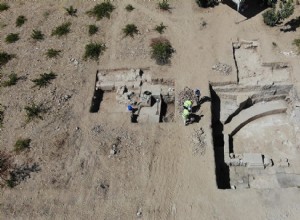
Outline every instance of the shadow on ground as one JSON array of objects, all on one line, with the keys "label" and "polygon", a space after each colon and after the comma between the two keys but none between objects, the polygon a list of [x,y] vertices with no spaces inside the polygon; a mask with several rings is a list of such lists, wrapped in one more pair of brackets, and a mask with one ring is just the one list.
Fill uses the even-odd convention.
[{"label": "shadow on ground", "polygon": [[214,148],[215,166],[215,170],[217,187],[220,189],[229,189],[230,187],[229,167],[227,165],[224,160],[224,146],[223,129],[223,125],[220,120],[220,111],[221,111],[220,107],[221,105],[219,96],[216,93],[210,85],[211,101],[212,122],[213,142]]},{"label": "shadow on ground", "polygon": [[[265,10],[267,7],[263,2],[262,0],[245,0],[244,4],[241,7],[239,13],[244,16],[247,18],[245,19],[249,19],[255,16]],[[221,4],[225,4],[232,8],[233,10],[237,11],[237,6],[233,1],[229,0],[223,0]]]}]

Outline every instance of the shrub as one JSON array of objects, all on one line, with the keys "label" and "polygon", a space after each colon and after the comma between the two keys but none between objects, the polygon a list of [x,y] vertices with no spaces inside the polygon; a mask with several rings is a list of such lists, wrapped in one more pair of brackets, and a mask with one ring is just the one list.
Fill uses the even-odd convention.
[{"label": "shrub", "polygon": [[126,28],[123,28],[123,32],[125,37],[129,36],[134,37],[134,34],[138,34],[138,30],[136,25],[134,24],[128,24],[124,27]]},{"label": "shrub", "polygon": [[26,108],[24,108],[26,112],[27,120],[27,122],[29,122],[36,118],[43,119],[41,115],[41,114],[46,112],[46,110],[41,106],[43,105],[37,105],[33,103],[30,105],[24,107]]},{"label": "shrub", "polygon": [[16,19],[16,27],[21,27],[27,20],[25,16],[21,15],[17,17],[19,18]]},{"label": "shrub", "polygon": [[53,30],[52,29],[52,34],[50,35],[55,36],[56,36],[60,37],[64,35],[67,35],[70,31],[71,22],[66,22],[57,27]]},{"label": "shrub", "polygon": [[9,173],[13,168],[13,162],[12,155],[9,154],[3,151],[0,151],[0,181],[2,180],[6,180]]},{"label": "shrub", "polygon": [[152,50],[151,51],[151,58],[155,59],[157,64],[162,65],[169,63],[171,57],[174,52],[174,50],[171,45],[169,41],[165,38],[159,37],[160,38],[155,38],[151,40],[151,42],[150,46]]},{"label": "shrub", "polygon": [[13,43],[19,40],[20,38],[19,39],[19,34],[17,33],[11,33],[7,35],[5,41],[8,43]]},{"label": "shrub", "polygon": [[48,49],[46,53],[46,56],[49,58],[55,58],[60,54],[61,50],[57,50],[50,48],[52,49]]},{"label": "shrub", "polygon": [[90,25],[88,26],[89,30],[88,31],[90,36],[91,36],[97,33],[98,31],[98,27],[95,25]]},{"label": "shrub", "polygon": [[278,24],[283,20],[289,17],[293,14],[294,10],[293,0],[288,0],[284,2],[282,0],[279,5],[279,9],[277,11],[275,6],[271,9],[268,10],[262,14],[264,23],[267,25],[272,27],[277,25]]},{"label": "shrub", "polygon": [[10,61],[12,58],[15,58],[15,55],[6,53],[7,52],[0,52],[0,68]]},{"label": "shrub", "polygon": [[100,55],[102,55],[106,48],[106,45],[102,43],[90,43],[85,46],[85,51],[84,58],[85,60],[90,59],[98,60],[96,59],[98,59]]},{"label": "shrub", "polygon": [[274,26],[278,23],[279,19],[279,18],[276,12],[275,8],[273,8],[268,10],[262,14],[264,21],[264,23],[270,26]]},{"label": "shrub", "polygon": [[169,0],[162,0],[162,2],[158,2],[158,5],[159,9],[166,11],[169,11],[171,9],[169,4],[168,1]]},{"label": "shrub", "polygon": [[19,152],[23,151],[29,148],[31,140],[32,139],[25,138],[27,139],[18,139],[15,144],[14,147],[14,151],[18,153]]},{"label": "shrub", "polygon": [[217,5],[218,5],[218,1],[216,0],[196,0],[196,4],[197,3],[199,7],[207,8],[208,7],[213,7]]},{"label": "shrub", "polygon": [[134,10],[135,8],[130,4],[129,4],[125,7],[126,11],[130,12]]},{"label": "shrub", "polygon": [[39,30],[33,30],[32,35],[31,33],[31,38],[35,40],[40,41],[44,39],[44,34]]},{"label": "shrub", "polygon": [[76,13],[77,13],[77,9],[73,8],[73,6],[68,7],[70,8],[65,8],[66,11],[68,15],[73,16],[77,16]]},{"label": "shrub", "polygon": [[49,15],[50,15],[50,11],[48,10],[44,12],[43,15],[44,19],[48,19]]},{"label": "shrub", "polygon": [[2,127],[4,118],[4,109],[0,103],[0,129]]},{"label": "shrub", "polygon": [[107,0],[102,3],[96,5],[92,10],[88,11],[87,10],[87,14],[93,17],[96,17],[97,20],[100,20],[106,17],[106,18],[110,18],[110,14],[112,13],[115,8],[113,4],[109,1],[111,0]]},{"label": "shrub", "polygon": [[6,3],[0,3],[0,12],[7,10],[10,8],[8,4]]},{"label": "shrub", "polygon": [[8,76],[9,78],[9,80],[8,81],[4,81],[3,84],[3,86],[7,87],[9,86],[16,85],[16,84],[19,79],[16,73],[12,73]]},{"label": "shrub", "polygon": [[33,80],[31,81],[35,83],[35,86],[39,86],[39,88],[44,87],[46,87],[49,83],[50,85],[51,80],[55,79],[57,75],[51,71],[50,73],[46,73],[40,74],[40,77]]},{"label": "shrub", "polygon": [[156,26],[154,30],[156,30],[158,33],[163,34],[165,30],[167,27],[168,26],[165,26],[162,22],[161,24]]},{"label": "shrub", "polygon": [[297,47],[299,54],[300,52],[300,39],[294,39],[293,44],[294,45]]}]

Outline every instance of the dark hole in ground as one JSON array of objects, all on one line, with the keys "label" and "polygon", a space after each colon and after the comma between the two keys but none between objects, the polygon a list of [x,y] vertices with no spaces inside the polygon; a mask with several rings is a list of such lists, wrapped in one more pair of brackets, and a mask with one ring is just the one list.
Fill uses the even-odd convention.
[{"label": "dark hole in ground", "polygon": [[216,179],[217,187],[220,189],[229,189],[230,187],[229,167],[228,166],[224,161],[224,146],[223,129],[223,125],[220,120],[220,110],[221,112],[220,105],[220,99],[219,97],[213,89],[211,85],[210,84],[211,102],[212,124],[213,145],[214,145],[215,167]]},{"label": "dark hole in ground", "polygon": [[175,106],[173,102],[167,103],[163,98],[161,99],[162,101],[160,116],[160,120],[158,121],[163,122],[170,122],[174,121]]},{"label": "dark hole in ground", "polygon": [[103,99],[104,91],[99,89],[94,91],[94,95],[93,96],[91,105],[90,110],[91,113],[97,113],[99,111],[100,107],[100,105]]},{"label": "dark hole in ground", "polygon": [[[94,92],[92,99],[90,110],[90,113],[97,113],[99,111],[100,107],[100,105],[103,99],[104,91],[99,89],[97,90],[95,89]],[[96,73],[95,82],[94,89],[95,87],[96,88],[96,84],[98,80],[98,71]]]},{"label": "dark hole in ground", "polygon": [[[244,4],[241,5],[239,13],[246,17],[248,19],[249,19],[255,16],[267,8],[267,6],[265,2],[267,2],[268,1],[258,0],[245,0]],[[233,10],[237,10],[237,6],[233,1],[229,0],[223,0],[221,4],[225,4],[232,8]]]}]

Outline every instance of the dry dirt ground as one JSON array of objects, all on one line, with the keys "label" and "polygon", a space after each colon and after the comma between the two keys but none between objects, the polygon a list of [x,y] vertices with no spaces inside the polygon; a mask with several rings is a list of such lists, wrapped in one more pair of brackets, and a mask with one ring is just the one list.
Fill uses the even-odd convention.
[{"label": "dry dirt ground", "polygon": [[[136,219],[138,210],[142,219],[300,219],[300,193],[298,188],[262,190],[219,190],[216,185],[214,155],[211,134],[211,122],[210,103],[206,102],[201,106],[204,116],[199,123],[184,128],[182,121],[178,115],[174,123],[151,124],[145,125],[131,124],[127,113],[89,113],[97,69],[150,67],[154,76],[175,79],[177,92],[186,86],[201,88],[203,95],[209,95],[209,80],[218,78],[211,68],[217,61],[232,64],[232,53],[231,42],[237,39],[258,39],[261,44],[264,60],[269,61],[286,60],[293,65],[295,82],[299,82],[299,57],[284,56],[280,51],[296,51],[290,42],[300,36],[299,31],[285,33],[280,31],[280,27],[270,28],[264,25],[260,14],[247,19],[225,4],[209,9],[199,9],[193,0],[171,0],[171,13],[158,11],[156,1],[130,0],[122,0],[112,1],[116,8],[110,19],[96,20],[84,14],[99,1],[62,0],[58,1],[42,0],[40,1],[7,1],[11,9],[0,13],[1,24],[0,37],[1,50],[18,55],[2,68],[3,80],[12,70],[22,77],[15,86],[0,88],[0,102],[5,108],[4,122],[0,132],[0,150],[11,153],[16,164],[37,164],[40,171],[30,173],[30,177],[13,188],[3,187],[0,191],[0,219]],[[156,65],[149,55],[149,43],[151,38],[159,36],[152,28],[162,22],[168,27],[165,34],[176,50],[170,65],[161,67]],[[83,61],[84,46],[91,41],[96,42],[104,42],[108,48],[98,61]],[[42,119],[26,123],[24,106],[33,102],[43,104],[49,109]],[[205,130],[206,138],[206,150],[204,155],[193,152],[191,137],[194,131],[201,127]],[[51,71],[57,72],[57,78],[46,88],[33,88],[32,80],[42,73]],[[65,21],[72,22],[70,34],[61,38],[51,37],[51,29]],[[14,144],[19,137],[32,139],[31,148],[19,154],[13,152]],[[128,23],[135,23],[140,31],[139,35],[133,38],[122,38],[122,28]],[[61,56],[56,59],[47,59],[44,54],[49,47],[62,50]],[[38,28],[45,34],[45,40],[38,42],[31,41],[31,30]],[[20,33],[20,40],[13,44],[6,44],[4,40],[6,35],[12,32]],[[87,33],[87,27],[90,23],[100,26],[100,32],[91,38]],[[70,17],[65,14],[64,8],[71,5],[78,9],[78,17]],[[20,28],[15,28],[15,19],[22,14],[29,20]],[[118,151],[116,155],[109,157],[113,143],[117,146]],[[130,2],[136,9],[129,13],[124,8]],[[296,6],[295,16],[299,15],[300,7]],[[271,43],[275,41],[278,46],[274,48]]]}]

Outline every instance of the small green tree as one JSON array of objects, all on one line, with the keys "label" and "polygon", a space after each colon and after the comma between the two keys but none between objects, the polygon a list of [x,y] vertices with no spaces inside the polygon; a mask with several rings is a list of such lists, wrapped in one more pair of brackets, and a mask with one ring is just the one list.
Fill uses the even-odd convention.
[{"label": "small green tree", "polygon": [[124,37],[125,37],[129,36],[133,38],[135,34],[138,34],[138,29],[136,25],[134,24],[127,24],[123,29]]},{"label": "small green tree", "polygon": [[61,50],[51,49],[53,48],[49,49],[48,49],[46,53],[46,56],[49,58],[55,58],[60,54]]},{"label": "small green tree", "polygon": [[102,55],[106,48],[105,44],[101,43],[90,43],[86,45],[85,48],[84,60],[90,59],[97,60],[99,59],[100,55]]},{"label": "small green tree", "polygon": [[293,44],[294,45],[297,47],[298,51],[299,54],[300,52],[300,39],[294,39]]},{"label": "small green tree", "polygon": [[106,18],[110,18],[110,14],[112,13],[115,8],[115,6],[109,1],[111,0],[105,0],[105,1],[99,4],[97,4],[94,8],[89,11],[86,12],[89,16],[96,17],[97,20],[100,20],[106,17]]},{"label": "small green tree", "polygon": [[294,10],[294,5],[292,0],[289,0],[285,1],[281,1],[279,4],[279,10],[278,8],[277,10],[275,5],[273,5],[273,8],[268,10],[262,14],[263,18],[265,24],[272,27],[277,25],[278,24],[283,20],[289,17],[293,14]]},{"label": "small green tree", "polygon": [[14,54],[9,54],[5,52],[0,52],[0,68],[6,64],[12,59],[16,57]]},{"label": "small green tree", "polygon": [[4,108],[0,103],[0,129],[3,125],[4,115]]},{"label": "small green tree", "polygon": [[67,35],[70,31],[71,22],[66,22],[57,27],[53,30],[52,29],[52,34],[50,35],[55,36],[56,36],[60,37],[64,35]]},{"label": "small green tree", "polygon": [[174,53],[174,49],[172,48],[171,44],[166,38],[160,37],[159,38],[155,38],[151,40],[151,42],[150,46],[152,50],[151,51],[151,58],[155,59],[157,64],[159,65],[163,65],[168,64],[173,53]]},{"label": "small green tree", "polygon": [[98,31],[98,27],[95,25],[89,25],[88,28],[89,30],[88,31],[90,36],[91,36],[97,33]]},{"label": "small green tree", "polygon": [[9,86],[16,85],[16,84],[19,79],[16,73],[13,72],[8,76],[9,80],[3,82],[3,86],[7,87]]},{"label": "small green tree", "polygon": [[46,112],[46,110],[41,106],[43,105],[37,105],[33,103],[30,105],[26,105],[24,109],[25,109],[27,118],[27,122],[29,122],[36,118],[43,119],[41,115],[41,114]]},{"label": "small green tree", "polygon": [[11,33],[7,35],[5,39],[6,43],[14,43],[20,39],[19,34],[17,33]]},{"label": "small green tree", "polygon": [[135,8],[130,4],[129,4],[125,7],[126,11],[130,12],[134,10]]},{"label": "small green tree", "polygon": [[39,30],[33,30],[32,35],[31,33],[31,38],[37,41],[42,41],[44,38],[44,34]]},{"label": "small green tree", "polygon": [[66,11],[68,15],[73,16],[77,16],[76,13],[77,13],[77,9],[76,9],[72,6],[68,7],[70,8],[65,8]]},{"label": "small green tree", "polygon": [[38,88],[45,87],[50,84],[51,80],[55,79],[57,75],[51,71],[50,73],[46,73],[40,74],[40,77],[32,80],[33,83],[34,81],[35,86],[36,86],[40,87]]},{"label": "small green tree", "polygon": [[6,3],[0,3],[0,12],[4,11],[9,9],[11,7]]},{"label": "small green tree", "polygon": [[21,15],[17,17],[19,18],[16,19],[16,27],[21,27],[27,20],[25,16]]},{"label": "small green tree", "polygon": [[166,11],[169,11],[171,8],[169,3],[168,0],[162,0],[162,2],[158,2],[158,5],[159,9]]},{"label": "small green tree", "polygon": [[154,30],[158,32],[159,34],[163,34],[165,30],[167,27],[168,26],[165,26],[162,22],[161,24],[156,26]]},{"label": "small green tree", "polygon": [[14,147],[15,152],[19,153],[20,152],[25,150],[29,148],[30,146],[31,139],[27,138],[25,139],[18,139],[15,144]]}]

